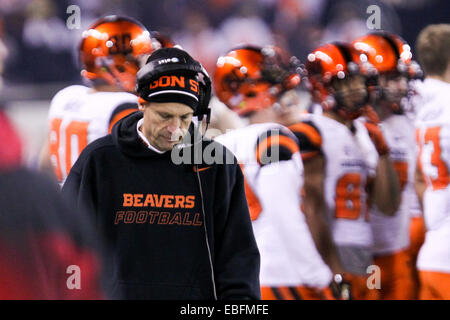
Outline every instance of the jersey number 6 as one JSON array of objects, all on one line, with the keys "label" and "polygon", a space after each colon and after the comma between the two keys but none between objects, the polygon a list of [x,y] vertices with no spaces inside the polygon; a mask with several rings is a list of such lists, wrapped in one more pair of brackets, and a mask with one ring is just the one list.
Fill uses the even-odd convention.
[{"label": "jersey number 6", "polygon": [[359,218],[362,210],[361,200],[362,194],[362,181],[360,173],[347,173],[340,177],[336,184],[335,207],[335,218],[350,219],[355,220]]}]

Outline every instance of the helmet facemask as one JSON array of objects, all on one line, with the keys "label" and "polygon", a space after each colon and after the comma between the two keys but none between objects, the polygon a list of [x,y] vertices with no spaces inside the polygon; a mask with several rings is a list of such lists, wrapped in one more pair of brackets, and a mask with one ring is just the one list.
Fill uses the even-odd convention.
[{"label": "helmet facemask", "polygon": [[215,78],[217,95],[226,105],[241,116],[248,116],[256,111],[274,106],[281,94],[288,90],[297,86],[300,82],[300,76],[296,72],[296,68],[293,62],[298,60],[294,58],[290,58],[282,51],[275,47],[268,46],[263,48],[251,47],[245,47],[232,50],[225,56],[219,58]]},{"label": "helmet facemask", "polygon": [[335,111],[345,118],[353,120],[361,115],[363,111],[363,107],[367,105],[369,99],[369,95],[365,77],[358,73],[351,74],[342,79],[334,78],[330,84],[332,92],[336,102],[334,109]]},{"label": "helmet facemask", "polygon": [[410,46],[402,39],[397,35],[386,32],[374,32],[353,41],[354,48],[366,55],[370,63],[376,68],[379,73],[379,82],[372,87],[373,93],[371,99],[375,108],[382,113],[390,112],[397,113],[403,113],[405,107],[408,103],[408,99],[412,96],[413,91],[410,85],[410,80],[419,79],[424,76],[420,66],[413,60]]},{"label": "helmet facemask", "polygon": [[81,74],[95,85],[107,85],[115,87],[122,91],[134,92],[135,86],[136,74],[141,64],[154,50],[154,39],[151,39],[150,34],[140,23],[129,18],[116,16],[109,16],[99,20],[92,26],[87,31],[83,32],[83,39],[80,45],[80,58],[83,70]]}]

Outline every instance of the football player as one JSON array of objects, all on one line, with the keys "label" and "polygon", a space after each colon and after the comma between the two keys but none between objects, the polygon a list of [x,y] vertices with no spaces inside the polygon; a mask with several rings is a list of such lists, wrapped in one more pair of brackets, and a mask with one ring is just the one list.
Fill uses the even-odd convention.
[{"label": "football player", "polygon": [[385,214],[391,215],[396,212],[399,202],[399,188],[397,179],[388,154],[388,149],[379,128],[375,126],[369,131],[361,121],[354,120],[363,114],[369,98],[367,85],[374,80],[377,71],[367,62],[362,61],[359,53],[347,43],[334,43],[321,46],[308,55],[306,65],[310,90],[313,101],[321,105],[323,113],[304,115],[302,121],[289,127],[298,138],[304,166],[304,210],[307,217],[318,215],[328,223],[328,230],[313,231],[313,236],[320,239],[331,237],[337,249],[344,273],[335,275],[350,283],[352,299],[376,299],[376,290],[369,290],[367,285],[368,267],[373,263],[371,250],[373,242],[369,219],[368,201],[374,204]]},{"label": "football player", "polygon": [[[415,146],[414,125],[404,112],[409,89],[407,84],[410,80],[419,76],[421,72],[420,67],[413,61],[410,46],[398,36],[387,32],[378,32],[366,35],[353,41],[353,47],[365,55],[378,72],[378,84],[373,88],[374,98],[371,104],[377,116],[381,122],[380,126],[390,151],[390,156],[399,178],[402,200],[398,211],[391,217],[379,212],[375,204],[370,209],[370,222],[372,227],[374,242],[374,263],[381,269],[381,287],[379,291],[379,298],[385,300],[414,299],[413,268],[409,251],[409,225],[411,217],[411,203],[417,203],[416,194],[414,189],[415,155]],[[377,119],[368,120],[367,126],[372,126]]]},{"label": "football player", "polygon": [[254,231],[261,257],[260,281],[262,298],[267,300],[302,299],[332,299],[333,295],[329,287],[331,280],[331,272],[317,251],[301,209],[300,197],[302,182],[303,169],[295,136],[284,125],[289,125],[299,120],[300,112],[293,89],[301,83],[298,60],[276,47],[241,46],[232,50],[218,59],[214,80],[216,94],[223,103],[249,123],[246,127],[230,131],[215,138],[232,151],[242,166],[246,182],[246,193],[252,219]]},{"label": "football player", "polygon": [[416,174],[416,189],[422,204],[426,230],[425,242],[421,248],[417,259],[420,281],[420,299],[450,299],[450,157],[450,24],[441,24],[439,25],[431,25],[422,30],[418,37],[416,46],[419,60],[426,76],[424,81],[418,90],[422,103],[416,119],[416,137],[419,148],[418,164]]},{"label": "football player", "polygon": [[152,37],[150,32],[140,23],[130,18],[118,16],[108,16],[98,20],[87,30],[83,32],[82,38],[79,48],[79,52],[83,78],[90,82],[91,86],[74,85],[64,88],[55,95],[51,102],[49,113],[49,129],[48,140],[41,153],[40,168],[51,168],[60,183],[64,182],[72,166],[81,152],[87,144],[109,133],[113,125],[120,119],[138,110],[137,97],[134,93],[135,85],[135,77],[140,65],[153,51],[161,46],[157,40]]}]

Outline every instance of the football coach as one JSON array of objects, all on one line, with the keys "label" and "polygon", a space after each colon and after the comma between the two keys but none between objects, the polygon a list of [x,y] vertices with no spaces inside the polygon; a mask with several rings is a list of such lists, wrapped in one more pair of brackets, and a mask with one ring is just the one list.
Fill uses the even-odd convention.
[{"label": "football coach", "polygon": [[[86,147],[72,169],[63,187],[63,194],[76,200],[79,210],[86,210],[95,217],[98,231],[103,234],[113,254],[109,263],[108,276],[118,294],[127,299],[207,299],[260,299],[259,274],[260,259],[253,233],[244,190],[243,175],[235,159],[232,163],[195,164],[191,163],[174,164],[171,154],[175,147],[187,152],[200,144],[203,148],[216,142],[202,138],[196,140],[191,138],[195,129],[191,118],[209,116],[208,106],[211,93],[211,82],[205,69],[186,52],[177,48],[164,48],[154,52],[137,74],[137,88],[140,110],[126,117],[115,125],[111,134],[95,141]],[[218,145],[223,150],[224,158],[229,151]]]}]

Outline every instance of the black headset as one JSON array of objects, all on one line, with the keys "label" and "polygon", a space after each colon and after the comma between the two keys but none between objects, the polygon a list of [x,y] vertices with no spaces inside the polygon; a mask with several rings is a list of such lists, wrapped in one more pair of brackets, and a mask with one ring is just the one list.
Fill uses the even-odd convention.
[{"label": "black headset", "polygon": [[[136,79],[136,91],[142,99],[146,99],[147,86],[151,82],[157,79],[162,75],[174,73],[191,73],[195,75],[199,84],[199,101],[198,106],[194,114],[201,121],[206,114],[206,122],[209,123],[211,111],[209,107],[209,103],[211,98],[211,80],[205,68],[197,61],[192,58],[186,51],[176,48],[164,48],[154,51],[145,65],[138,71]],[[152,60],[152,56],[162,50],[166,51],[163,57]]]}]

